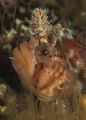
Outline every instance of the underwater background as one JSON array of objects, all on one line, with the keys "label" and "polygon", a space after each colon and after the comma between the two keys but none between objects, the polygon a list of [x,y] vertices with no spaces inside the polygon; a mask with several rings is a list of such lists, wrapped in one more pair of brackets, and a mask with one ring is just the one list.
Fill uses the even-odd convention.
[{"label": "underwater background", "polygon": [[[71,29],[75,38],[82,47],[84,52],[86,53],[86,0],[33,0],[0,0],[0,120],[53,120],[86,120],[86,65],[85,65],[83,70],[82,68],[79,74],[78,73],[78,78],[79,80],[74,79],[72,88],[67,91],[67,93],[71,95],[66,96],[65,91],[63,95],[64,96],[58,96],[58,98],[54,101],[42,101],[34,94],[23,85],[20,78],[21,78],[12,65],[12,58],[14,49],[20,45],[24,41],[30,39],[29,29],[30,27],[30,23],[32,11],[36,8],[40,8],[47,9],[48,13],[49,20],[51,20],[52,25],[56,25],[56,23],[59,23]],[[86,64],[86,60],[85,58],[85,62]],[[22,69],[24,69],[23,66]]]}]

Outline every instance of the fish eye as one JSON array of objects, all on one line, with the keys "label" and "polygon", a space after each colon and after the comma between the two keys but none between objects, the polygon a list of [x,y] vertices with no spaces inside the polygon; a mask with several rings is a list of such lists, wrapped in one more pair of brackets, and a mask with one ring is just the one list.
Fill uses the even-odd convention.
[{"label": "fish eye", "polygon": [[45,44],[43,44],[36,47],[36,56],[40,62],[41,59],[41,61],[45,61],[45,62],[49,59],[50,55],[49,50],[48,51],[49,46]]},{"label": "fish eye", "polygon": [[49,54],[48,47],[49,46],[43,45],[39,45],[36,49],[36,50],[38,54],[38,55],[47,56]]}]

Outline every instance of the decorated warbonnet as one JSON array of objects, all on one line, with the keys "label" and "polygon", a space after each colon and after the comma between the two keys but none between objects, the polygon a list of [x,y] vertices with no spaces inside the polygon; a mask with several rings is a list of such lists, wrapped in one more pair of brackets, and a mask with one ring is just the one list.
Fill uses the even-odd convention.
[{"label": "decorated warbonnet", "polygon": [[45,9],[37,8],[33,10],[30,23],[30,30],[29,28],[31,38],[30,38],[29,42],[25,41],[20,44],[20,47],[16,47],[13,52],[13,57],[12,64],[14,68],[18,74],[22,83],[26,86],[25,87],[29,88],[32,93],[36,95],[37,95],[38,98],[42,100],[49,101],[54,100],[60,96],[69,96],[71,93],[72,88],[78,78],[79,77],[76,77],[82,68],[83,69],[85,66],[85,53],[83,49],[80,45],[73,37],[72,32],[73,31],[68,28],[64,28],[61,24],[54,25],[56,26],[51,25],[48,19],[47,13]]}]

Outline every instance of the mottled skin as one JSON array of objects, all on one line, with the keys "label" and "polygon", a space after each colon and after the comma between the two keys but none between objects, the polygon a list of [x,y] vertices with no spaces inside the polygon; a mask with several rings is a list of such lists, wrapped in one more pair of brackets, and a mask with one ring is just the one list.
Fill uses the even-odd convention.
[{"label": "mottled skin", "polygon": [[[50,54],[45,55],[43,54],[38,54],[36,50],[40,50],[38,51],[41,52],[40,49],[37,49],[39,45],[34,38],[33,40],[32,40],[28,42],[22,42],[20,45],[20,50],[17,46],[14,50],[13,53],[13,59],[12,64],[14,68],[18,74],[22,83],[28,88],[32,91],[40,98],[43,100],[51,100],[57,97],[57,96],[62,94],[63,95],[62,93],[67,94],[69,92],[73,82],[75,78],[74,77],[71,72],[69,67],[67,63],[66,57],[62,56],[61,50],[60,53],[58,49],[57,48],[57,53],[53,55],[50,56]],[[80,57],[80,50],[79,46],[74,44],[73,42],[68,44],[70,45],[68,47],[66,42],[63,43],[66,44],[66,47],[63,46],[65,51],[63,52],[67,53],[66,56],[71,48],[73,51],[74,49],[74,53],[79,53],[75,55],[77,56],[78,54]],[[73,62],[74,65],[75,63],[75,61],[71,61]],[[72,60],[75,58],[71,57]],[[53,47],[52,50],[53,52]],[[59,52],[59,56],[58,54]]]}]

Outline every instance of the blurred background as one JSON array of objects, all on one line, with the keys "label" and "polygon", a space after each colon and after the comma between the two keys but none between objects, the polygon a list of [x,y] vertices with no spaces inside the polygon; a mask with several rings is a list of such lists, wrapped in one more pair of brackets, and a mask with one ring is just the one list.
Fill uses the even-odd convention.
[{"label": "blurred background", "polygon": [[[48,9],[49,13],[48,12],[50,21],[52,18],[52,23],[53,25],[60,22],[60,23],[65,25],[77,31],[77,34],[79,38],[84,40],[82,41],[78,41],[84,46],[82,47],[86,48],[86,0],[0,0],[0,120],[24,120],[22,119],[29,120],[85,120],[86,118],[86,85],[84,88],[84,95],[78,94],[74,91],[74,96],[70,98],[63,98],[54,103],[52,102],[47,103],[41,102],[36,98],[36,96],[31,95],[31,93],[26,91],[23,87],[16,72],[14,70],[11,64],[12,51],[17,45],[17,40],[20,40],[20,42],[23,40],[28,38],[27,31],[29,27],[29,21],[31,17],[31,13],[33,9],[39,7]],[[21,24],[22,28],[20,29]]]}]

